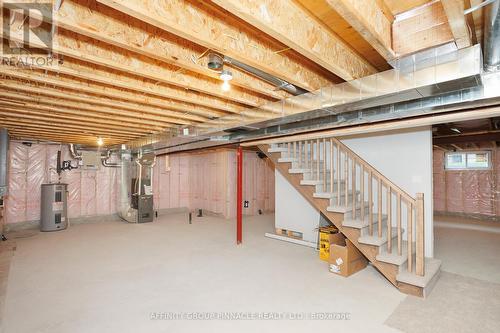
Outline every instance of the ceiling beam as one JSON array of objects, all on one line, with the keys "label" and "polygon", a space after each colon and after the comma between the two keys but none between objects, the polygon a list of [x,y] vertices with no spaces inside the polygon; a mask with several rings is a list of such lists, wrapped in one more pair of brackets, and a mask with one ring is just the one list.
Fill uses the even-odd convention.
[{"label": "ceiling beam", "polygon": [[433,138],[433,142],[437,144],[451,144],[464,143],[483,142],[500,141],[500,132],[491,132],[476,134],[470,134],[464,133],[460,135],[454,135],[438,137]]},{"label": "ceiling beam", "polygon": [[46,123],[48,122],[31,120],[27,121],[18,119],[19,120],[13,120],[0,117],[0,124],[5,125],[10,125],[19,128],[44,129],[51,130],[63,134],[64,132],[76,134],[90,134],[96,136],[96,137],[105,136],[112,138],[126,139],[135,138],[141,137],[143,135],[121,133],[106,130],[90,129],[84,126],[69,125],[65,125],[58,123],[54,123],[50,124]]},{"label": "ceiling beam", "polygon": [[127,102],[120,101],[98,96],[88,95],[82,92],[78,93],[68,91],[60,89],[51,89],[44,86],[27,82],[8,80],[1,80],[0,87],[13,90],[26,91],[52,97],[79,102],[89,107],[98,107],[103,106],[118,110],[122,114],[134,115],[135,114],[139,117],[150,115],[165,116],[169,123],[180,124],[189,124],[193,122],[202,122],[207,120],[207,117],[203,117],[196,115],[174,111],[153,107],[149,107]]},{"label": "ceiling beam", "polygon": [[[145,88],[139,91],[131,90],[127,90],[121,87],[133,88],[133,85],[129,86],[126,83],[120,84],[120,87],[110,86],[112,84],[116,85],[117,81],[104,78],[99,79],[97,75],[90,75],[90,73],[83,75],[81,71],[79,77],[49,75],[35,68],[31,69],[23,69],[5,65],[0,65],[0,76],[16,78],[42,83],[48,87],[60,87],[82,92],[138,103],[148,106],[167,108],[171,110],[209,118],[216,117],[220,117],[226,115],[228,111],[223,111],[196,104],[192,104],[181,101],[177,101],[144,94]],[[270,111],[264,110],[254,110],[250,109],[243,111],[245,109],[237,110],[235,109],[231,111],[243,112],[249,116],[258,116],[267,114]],[[64,73],[71,74],[71,71],[63,71]],[[87,81],[87,79],[93,79],[97,81]],[[101,84],[110,82],[104,86]],[[84,76],[86,81],[82,81]]]},{"label": "ceiling beam", "polygon": [[151,133],[163,130],[166,128],[156,125],[147,125],[135,123],[133,118],[111,118],[108,116],[101,114],[82,111],[67,110],[67,109],[42,106],[38,104],[33,104],[27,103],[21,106],[16,106],[10,105],[0,100],[0,109],[35,115],[48,116],[52,116],[57,118],[61,118],[82,121],[86,121],[92,124],[105,124],[112,127],[125,128],[132,130],[145,130]]},{"label": "ceiling beam", "polygon": [[99,2],[147,23],[205,47],[235,59],[285,80],[307,90],[312,91],[331,83],[330,79],[326,78],[318,73],[292,55],[288,56],[289,52],[284,52],[286,46],[266,38],[254,31],[243,26],[240,21],[230,16],[225,12],[203,1],[194,1],[176,0],[162,1],[161,5],[145,0],[96,0]]},{"label": "ceiling beam", "polygon": [[[67,143],[82,144],[86,146],[97,146],[97,137],[87,136],[78,136],[68,135],[62,136],[58,134],[54,133],[47,133],[40,131],[24,130],[12,128],[8,128],[9,130],[9,134],[12,138],[17,140],[44,141],[48,141],[62,143]],[[126,142],[125,140],[121,139],[101,138],[104,140],[104,146],[115,145],[120,144]]]},{"label": "ceiling beam", "polygon": [[379,1],[369,0],[326,0],[332,9],[337,12],[362,36],[388,61],[394,59],[396,55],[392,48],[392,25],[393,19],[386,14],[388,10],[381,7]]},{"label": "ceiling beam", "polygon": [[88,126],[88,129],[93,130],[103,130],[108,131],[119,130],[123,130],[127,133],[139,135],[146,135],[163,130],[162,128],[157,129],[156,131],[152,129],[139,129],[130,127],[111,125],[108,123],[103,121],[99,122],[91,121],[88,119],[76,119],[71,117],[55,115],[51,113],[45,113],[41,114],[36,112],[30,111],[30,109],[10,108],[5,108],[0,105],[0,116],[6,116],[6,119],[19,120],[17,119],[38,120],[45,121],[47,122],[61,124],[61,126],[72,125],[83,125]]},{"label": "ceiling beam", "polygon": [[[37,95],[32,91],[13,90],[7,91],[4,86],[0,85],[0,91],[2,91],[2,97],[12,99],[10,100],[22,101],[26,103],[31,103],[35,105],[48,105],[60,108],[75,110],[77,112],[84,111],[105,114],[109,117],[112,118],[116,116],[121,117],[130,117],[144,120],[142,123],[153,125],[168,127],[173,127],[177,124],[188,125],[192,124],[192,122],[180,120],[176,118],[166,117],[148,114],[141,112],[135,112],[111,108],[89,105],[84,103],[80,103],[58,98],[57,96],[53,97],[49,97]],[[39,91],[47,95],[50,93],[45,90]]]},{"label": "ceiling beam", "polygon": [[[139,76],[156,81],[186,89],[194,90],[208,95],[230,100],[239,103],[255,107],[270,101],[234,87],[230,92],[223,92],[220,83],[215,79],[203,77],[199,74],[181,71],[176,67],[139,55],[106,46],[104,43],[67,31],[60,30],[53,38],[52,51],[59,54],[131,75]],[[16,23],[9,36],[10,40],[21,43],[25,42],[23,36],[23,29],[18,29],[27,22]],[[29,42],[30,47],[45,48],[44,44],[32,38]],[[48,35],[51,31],[41,30],[37,33]]]},{"label": "ceiling beam", "polygon": [[318,22],[299,6],[292,1],[278,1],[270,0],[257,2],[252,0],[211,0],[211,1],[272,37],[278,40],[319,65],[345,80],[350,80],[362,77],[377,72],[370,63],[356,53],[341,39]]},{"label": "ceiling beam", "polygon": [[455,40],[456,45],[459,49],[471,46],[472,45],[471,38],[464,14],[464,0],[441,0],[443,7],[448,19],[449,24]]},{"label": "ceiling beam", "polygon": [[435,1],[412,11],[412,15],[398,20],[394,22],[392,27],[393,41],[393,50],[400,56],[402,56],[447,43],[452,42],[454,38],[450,28],[446,14],[440,1]]},{"label": "ceiling beam", "polygon": [[[34,70],[41,70],[98,83],[119,89],[124,89],[143,94],[147,94],[146,98],[151,95],[165,99],[165,105],[174,108],[183,108],[186,103],[190,105],[198,105],[217,110],[233,113],[240,113],[248,109],[240,104],[206,95],[195,91],[169,86],[156,81],[141,78],[114,71],[107,71],[98,66],[93,66],[89,64],[83,63],[70,58],[65,58],[63,63],[56,66],[50,66],[44,65],[31,68]],[[195,107],[189,109],[195,110]]]},{"label": "ceiling beam", "polygon": [[[88,2],[84,5],[75,1],[64,0],[56,12],[45,12],[41,15],[37,12],[31,13],[32,17],[55,23],[59,27],[126,50],[144,55],[184,69],[217,79],[222,83],[217,72],[210,70],[206,65],[206,57],[200,58],[206,50],[202,47],[156,28],[137,24],[137,20],[125,20],[116,17],[115,12],[108,7],[94,2]],[[232,84],[267,96],[276,99],[281,99],[290,95],[283,91],[277,91],[273,85],[248,74],[236,68],[232,69],[233,77]],[[15,6],[22,8],[24,4],[16,3]]]}]

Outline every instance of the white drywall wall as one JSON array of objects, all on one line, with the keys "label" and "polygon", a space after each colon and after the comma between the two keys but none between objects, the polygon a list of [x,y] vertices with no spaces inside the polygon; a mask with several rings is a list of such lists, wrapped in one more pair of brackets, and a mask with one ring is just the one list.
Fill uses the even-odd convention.
[{"label": "white drywall wall", "polygon": [[275,194],[276,198],[275,207],[275,220],[276,228],[280,228],[303,233],[303,240],[316,243],[318,235],[316,227],[317,228],[319,224],[320,214],[281,174],[277,169],[275,172]]},{"label": "white drywall wall", "polygon": [[378,133],[339,138],[348,147],[397,185],[413,197],[418,193],[424,193],[425,213],[425,250],[427,257],[433,257],[433,215],[432,174],[433,170],[432,155],[432,132],[430,127],[389,132],[382,135]]},{"label": "white drywall wall", "polygon": [[[390,132],[382,134],[378,133],[339,138],[348,147],[413,197],[419,192],[424,193],[425,211],[425,238],[426,256],[433,257],[433,213],[432,190],[432,133],[430,127]],[[301,195],[298,191],[294,189],[278,171],[276,171],[275,193],[276,197],[276,227],[304,232],[304,237],[312,237],[312,241],[316,241],[317,235],[315,230],[312,236],[306,231],[318,227],[317,221],[320,215]],[[403,221],[403,228],[406,228],[405,221]],[[311,219],[315,224],[310,224]]]}]

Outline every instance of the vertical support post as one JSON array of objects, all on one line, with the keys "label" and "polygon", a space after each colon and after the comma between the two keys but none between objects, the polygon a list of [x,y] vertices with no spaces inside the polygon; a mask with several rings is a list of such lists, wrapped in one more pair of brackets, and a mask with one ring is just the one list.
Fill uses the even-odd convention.
[{"label": "vertical support post", "polygon": [[408,202],[407,211],[407,244],[407,256],[408,254],[407,262],[408,266],[407,269],[410,274],[413,270],[413,264],[412,266],[413,258],[413,204],[410,202]]},{"label": "vertical support post", "polygon": [[243,167],[243,151],[241,145],[237,151],[237,229],[237,244],[242,244],[242,219],[243,199],[242,195],[243,187],[242,189]]},{"label": "vertical support post", "polygon": [[369,235],[373,237],[373,187],[373,183],[372,172],[373,171],[369,170],[368,182],[368,188],[369,196],[368,200],[369,204]]},{"label": "vertical support post", "polygon": [[425,250],[424,237],[425,239],[424,230],[424,193],[417,193],[416,204],[416,223],[415,228],[416,236],[416,274],[420,276],[424,276],[425,272],[425,268],[424,266],[425,260],[425,256],[424,252]]},{"label": "vertical support post", "polygon": [[392,190],[389,184],[387,184],[387,214],[387,251],[389,254],[392,253]]},{"label": "vertical support post", "polygon": [[316,168],[316,173],[317,177],[316,180],[320,181],[320,166],[321,154],[320,143],[320,139],[317,139],[316,144],[316,157],[317,161]]},{"label": "vertical support post", "polygon": [[326,192],[327,179],[326,175],[327,163],[327,157],[326,159],[327,152],[326,143],[326,139],[323,139],[323,188],[323,192]]},{"label": "vertical support post", "polygon": [[397,239],[398,255],[401,256],[402,254],[402,237],[401,230],[402,232],[401,221],[401,195],[398,191],[397,196]]},{"label": "vertical support post", "polygon": [[341,190],[341,148],[339,143],[337,143],[337,168],[336,172],[337,184],[337,206],[340,206]]},{"label": "vertical support post", "polygon": [[334,154],[333,139],[330,139],[330,193],[333,193],[334,191]]}]

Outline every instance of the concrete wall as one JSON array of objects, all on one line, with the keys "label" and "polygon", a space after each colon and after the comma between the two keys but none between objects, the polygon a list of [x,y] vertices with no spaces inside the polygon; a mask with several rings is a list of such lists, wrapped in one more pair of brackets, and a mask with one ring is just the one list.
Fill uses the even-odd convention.
[{"label": "concrete wall", "polygon": [[[342,142],[396,184],[412,196],[419,192],[424,193],[425,209],[425,224],[426,233],[425,238],[426,256],[433,257],[433,211],[432,188],[432,133],[429,127],[402,131],[395,131],[383,134],[361,135],[339,138]],[[311,228],[312,212],[306,220],[299,215],[289,214],[281,210],[292,209],[296,211],[309,211],[310,204],[294,189],[285,185],[276,176],[276,225],[286,229],[286,226],[295,227],[296,231],[307,230]],[[301,198],[289,194],[283,195],[287,191],[292,191]],[[289,204],[291,197],[295,199],[293,206]],[[316,218],[314,222],[317,227]],[[405,227],[405,221],[402,226]]]}]

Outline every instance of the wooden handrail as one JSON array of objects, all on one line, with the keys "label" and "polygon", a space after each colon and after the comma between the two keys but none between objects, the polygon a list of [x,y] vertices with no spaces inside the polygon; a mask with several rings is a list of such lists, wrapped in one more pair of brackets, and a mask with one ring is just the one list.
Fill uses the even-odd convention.
[{"label": "wooden handrail", "polygon": [[[407,271],[412,272],[415,267],[415,274],[422,276],[425,274],[424,217],[424,197],[422,193],[417,193],[415,198],[410,195],[390,180],[340,141],[333,137],[327,138],[323,137],[310,140],[301,140],[283,143],[287,149],[288,157],[294,157],[299,169],[304,165],[309,171],[310,179],[318,181],[316,184],[319,191],[331,193],[332,203],[338,206],[345,205],[349,210],[352,219],[365,218],[365,178],[367,174],[368,190],[368,232],[370,236],[374,236],[374,224],[378,222],[376,236],[382,238],[385,231],[387,254],[394,253],[399,256],[403,256],[402,204],[406,205],[407,211],[406,219],[407,225],[406,239],[407,243]],[[397,235],[393,235],[393,223],[395,223]],[[415,251],[413,251],[413,241],[415,237]],[[385,222],[383,216],[383,209],[386,213]],[[375,199],[377,203],[375,210]]]}]

